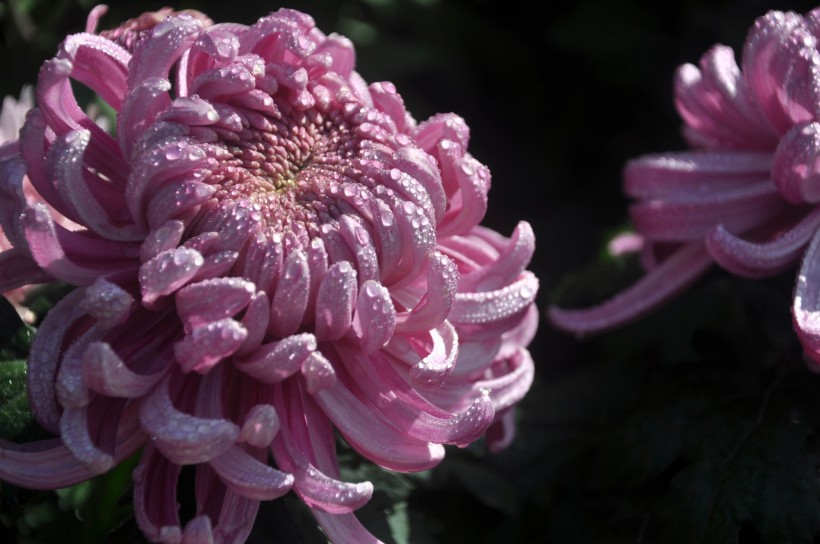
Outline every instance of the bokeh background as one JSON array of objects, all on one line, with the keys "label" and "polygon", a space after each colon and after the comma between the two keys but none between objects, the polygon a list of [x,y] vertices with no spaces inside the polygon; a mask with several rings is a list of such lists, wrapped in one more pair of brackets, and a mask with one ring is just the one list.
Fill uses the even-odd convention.
[{"label": "bokeh background", "polygon": [[[649,317],[615,332],[579,340],[552,330],[545,320],[531,348],[538,370],[532,391],[520,407],[518,440],[505,452],[490,456],[481,444],[450,451],[440,468],[417,476],[387,474],[345,455],[346,477],[372,479],[378,492],[359,516],[382,540],[399,543],[535,543],[820,542],[820,447],[820,380],[807,369],[791,330],[789,308],[794,272],[752,283],[715,270],[685,295]],[[507,235],[522,218],[534,225],[538,243],[532,268],[541,279],[540,310],[555,302],[570,306],[594,303],[633,281],[640,273],[635,260],[607,258],[602,248],[614,233],[628,228],[627,201],[620,192],[620,172],[625,160],[645,153],[684,148],[672,99],[672,78],[676,65],[696,61],[715,42],[739,49],[754,19],[771,9],[809,11],[815,3],[748,0],[583,0],[549,3],[545,15],[534,12],[535,3],[510,0],[375,0],[254,2],[204,1],[117,2],[102,21],[102,28],[163,5],[203,10],[215,20],[248,23],[283,5],[309,12],[324,31],[344,33],[357,45],[357,68],[367,81],[392,80],[418,121],[438,112],[457,111],[471,126],[471,153],[491,168],[493,181],[486,224]],[[141,542],[128,510],[128,466],[102,480],[60,493],[34,493],[4,485],[0,491],[0,542]],[[17,95],[66,34],[83,30],[92,0],[5,0],[0,6],[0,95]],[[306,510],[292,497],[265,504],[250,542],[325,542]]]}]

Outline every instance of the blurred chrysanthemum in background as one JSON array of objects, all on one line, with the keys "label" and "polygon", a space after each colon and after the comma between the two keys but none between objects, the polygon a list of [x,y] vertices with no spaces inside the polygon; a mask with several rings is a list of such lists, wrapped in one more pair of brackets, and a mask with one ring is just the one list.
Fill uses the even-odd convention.
[{"label": "blurred chrysanthemum in background", "polygon": [[732,273],[751,278],[771,276],[796,265],[805,254],[796,287],[794,313],[796,328],[810,356],[819,358],[820,332],[814,324],[820,304],[820,286],[813,279],[820,265],[816,232],[820,226],[820,177],[816,158],[820,152],[820,11],[815,10],[805,15],[772,11],[757,20],[747,37],[739,67],[730,48],[717,44],[702,57],[699,66],[687,64],[678,68],[675,84],[675,104],[684,122],[683,133],[693,150],[649,155],[630,161],[624,169],[624,192],[638,200],[630,207],[631,218],[640,243],[627,244],[630,248],[642,251],[642,263],[648,272],[638,283],[598,306],[577,311],[551,307],[550,318],[557,327],[581,334],[597,332],[622,325],[656,308],[695,281],[715,262]]},{"label": "blurred chrysanthemum in background", "polygon": [[[374,541],[351,513],[371,497],[372,484],[340,482],[334,429],[362,456],[387,469],[410,472],[434,467],[444,456],[443,444],[467,445],[486,434],[490,450],[505,447],[514,436],[513,408],[531,386],[534,365],[526,348],[535,333],[537,278],[526,269],[534,252],[534,234],[523,221],[509,239],[479,225],[487,208],[490,171],[468,152],[469,129],[457,114],[440,114],[417,124],[390,82],[368,84],[354,71],[354,49],[346,37],[321,33],[307,14],[283,9],[250,25],[215,23],[199,12],[145,14],[112,31],[95,32],[104,8],[93,10],[85,33],[69,36],[41,70],[36,89],[37,108],[30,110],[13,153],[3,154],[0,217],[11,247],[1,254],[3,292],[40,280],[58,280],[78,287],[49,311],[32,345],[28,374],[29,398],[39,423],[58,438],[0,450],[0,478],[30,488],[63,487],[106,471],[142,447],[140,464],[134,473],[135,510],[140,528],[152,541],[237,542],[248,537],[259,503],[292,490],[308,505],[332,542]],[[83,112],[74,93],[77,86],[87,86],[117,112],[116,130],[110,135]],[[186,523],[178,513],[177,483],[184,465],[195,465],[196,514]],[[27,178],[46,203],[27,201],[22,192]],[[75,231],[60,225],[57,213],[79,225]]]}]

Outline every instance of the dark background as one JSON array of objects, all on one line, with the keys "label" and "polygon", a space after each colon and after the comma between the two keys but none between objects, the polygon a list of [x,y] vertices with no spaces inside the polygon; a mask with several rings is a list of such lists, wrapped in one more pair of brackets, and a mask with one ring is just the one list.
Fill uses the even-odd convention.
[{"label": "dark background", "polygon": [[[715,271],[686,295],[654,315],[619,331],[580,341],[552,330],[545,320],[531,349],[537,365],[536,385],[521,407],[519,438],[507,452],[490,457],[480,445],[463,450],[451,449],[441,468],[419,478],[387,478],[358,465],[351,472],[373,478],[379,493],[360,517],[381,539],[411,542],[820,542],[820,496],[816,439],[820,381],[807,371],[790,329],[789,303],[794,273],[755,283]],[[627,227],[626,200],[620,192],[620,169],[627,159],[646,153],[684,148],[671,92],[675,66],[696,61],[714,42],[740,49],[752,21],[770,9],[810,10],[813,2],[587,0],[546,4],[546,16],[537,15],[528,1],[352,0],[340,2],[290,2],[284,5],[311,13],[323,31],[344,33],[357,44],[357,68],[367,81],[392,80],[418,121],[437,112],[455,111],[471,126],[471,152],[492,169],[493,181],[486,224],[508,236],[520,218],[531,222],[537,235],[537,252],[531,267],[541,280],[539,310],[555,300],[568,305],[591,303],[638,277],[635,262],[602,258],[602,246],[615,230]],[[0,94],[17,94],[24,83],[33,83],[41,61],[53,55],[60,37],[83,29],[90,1],[5,1],[1,6]],[[252,539],[260,541],[323,541],[294,499],[267,506]],[[174,8],[199,8],[216,21],[251,23],[280,4],[218,1],[176,2]],[[22,521],[27,504],[22,500],[0,522],[16,524],[22,542],[48,541],[46,523]],[[165,3],[120,1],[102,21],[103,29]],[[126,520],[109,539],[130,542],[133,526]],[[58,510],[70,516],[73,506],[58,505]]]}]

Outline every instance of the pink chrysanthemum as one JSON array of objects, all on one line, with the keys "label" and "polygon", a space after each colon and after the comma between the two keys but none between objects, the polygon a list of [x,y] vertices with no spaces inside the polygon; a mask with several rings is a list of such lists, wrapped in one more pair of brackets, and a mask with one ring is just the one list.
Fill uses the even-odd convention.
[{"label": "pink chrysanthemum", "polygon": [[648,272],[638,283],[601,305],[583,310],[550,309],[550,318],[557,327],[580,334],[597,332],[616,327],[647,313],[693,283],[715,262],[736,275],[755,278],[772,275],[792,267],[806,254],[797,287],[795,313],[799,331],[808,330],[807,315],[820,308],[817,286],[803,279],[819,273],[815,242],[805,251],[820,225],[820,169],[816,163],[820,152],[820,9],[804,16],[793,13],[771,12],[757,20],[747,38],[739,68],[731,49],[717,44],[702,57],[699,68],[689,63],[678,68],[675,84],[676,106],[684,122],[684,135],[695,150],[640,157],[628,163],[624,172],[625,193],[638,200],[629,210],[636,230],[642,239],[642,261]]},{"label": "pink chrysanthemum", "polygon": [[[537,278],[526,269],[534,249],[533,231],[523,221],[509,239],[478,225],[486,210],[490,171],[467,152],[469,129],[459,116],[443,113],[417,125],[390,83],[366,84],[354,70],[353,45],[342,36],[322,34],[306,14],[283,9],[251,25],[213,24],[201,14],[172,14],[160,22],[145,16],[116,31],[93,34],[101,9],[91,15],[88,32],[67,37],[56,57],[43,65],[36,89],[38,107],[30,112],[20,136],[20,156],[5,161],[0,212],[13,247],[1,255],[4,291],[41,275],[79,286],[48,313],[32,345],[28,375],[30,400],[39,423],[60,438],[0,450],[0,478],[26,487],[51,488],[69,485],[104,472],[142,447],[140,466],[134,472],[136,517],[141,528],[152,542],[241,542],[249,533],[259,503],[292,490],[309,506],[332,542],[374,541],[351,513],[371,497],[372,484],[339,482],[334,429],[361,455],[387,469],[416,472],[436,465],[444,455],[443,443],[465,446],[486,433],[492,449],[505,446],[512,437],[512,408],[530,387],[534,365],[526,348],[535,331]],[[115,137],[100,129],[76,104],[71,83],[87,85],[118,112]],[[183,464],[196,466],[196,516],[184,524],[177,513],[177,482]],[[26,203],[19,190],[25,174],[49,204],[84,228],[73,233],[56,224],[45,205]]]},{"label": "pink chrysanthemum", "polygon": [[[4,161],[17,153],[16,141],[19,131],[23,124],[27,111],[34,106],[32,87],[25,87],[21,92],[19,100],[11,96],[4,97],[0,114],[0,161]],[[2,294],[13,304],[23,318],[30,323],[35,317],[21,305],[26,292],[27,288],[22,286]],[[2,229],[2,222],[0,222],[0,253],[12,248]],[[29,195],[31,188],[27,182],[24,186],[24,192]]]},{"label": "pink chrysanthemum", "polygon": [[[34,105],[33,89],[29,86],[25,86],[21,92],[19,99],[9,96],[4,98],[0,112],[0,175],[5,167],[15,167],[14,161],[9,160],[18,154],[18,134],[25,121],[26,114]],[[10,301],[23,319],[29,323],[33,323],[36,317],[23,303],[26,295],[38,278],[43,279],[48,277],[41,274],[36,274],[31,277],[26,285],[5,292],[0,287],[0,291]],[[22,184],[22,192],[27,202],[32,203],[42,200],[26,177]],[[12,249],[12,245],[6,237],[2,227],[9,224],[0,218],[0,253]],[[66,228],[74,228],[73,222],[69,220],[54,210],[50,209],[53,219]]]}]

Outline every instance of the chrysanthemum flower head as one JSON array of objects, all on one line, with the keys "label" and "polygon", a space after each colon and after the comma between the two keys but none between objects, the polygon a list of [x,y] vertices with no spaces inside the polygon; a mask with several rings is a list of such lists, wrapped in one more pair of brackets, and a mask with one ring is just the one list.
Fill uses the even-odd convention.
[{"label": "chrysanthemum flower head", "polygon": [[748,34],[739,67],[732,49],[717,44],[702,57],[698,66],[687,64],[678,69],[675,81],[676,106],[684,122],[683,133],[693,150],[649,155],[630,161],[624,169],[624,191],[636,200],[629,213],[641,241],[642,261],[648,273],[637,284],[598,306],[582,310],[550,309],[550,318],[557,327],[584,335],[616,327],[643,315],[693,284],[714,262],[731,272],[751,279],[773,275],[794,266],[806,254],[798,283],[794,309],[798,332],[807,330],[805,316],[818,310],[818,305],[806,299],[818,300],[816,283],[805,279],[816,275],[816,241],[805,251],[820,226],[820,178],[816,159],[820,154],[820,10],[803,15],[773,11],[758,19]]},{"label": "chrysanthemum flower head", "polygon": [[[39,422],[58,439],[0,451],[0,477],[26,487],[62,487],[101,473],[142,448],[141,462],[134,474],[136,520],[151,541],[241,542],[249,533],[259,502],[293,491],[310,507],[331,541],[364,543],[373,539],[350,513],[370,499],[372,484],[339,481],[335,432],[364,457],[390,470],[419,471],[435,466],[444,456],[443,444],[467,445],[486,433],[492,450],[512,439],[512,408],[529,388],[534,367],[526,347],[535,332],[537,279],[526,269],[535,247],[530,225],[522,221],[509,239],[479,225],[487,207],[490,171],[468,152],[469,128],[457,114],[440,114],[417,124],[390,82],[368,84],[354,71],[355,51],[346,37],[322,34],[308,15],[285,8],[250,25],[212,22],[200,13],[147,14],[112,32],[93,33],[101,11],[93,12],[87,32],[67,37],[56,56],[43,65],[36,89],[38,107],[30,112],[20,138],[20,156],[5,161],[0,216],[7,218],[12,248],[1,255],[7,289],[26,282],[33,271],[78,287],[49,312],[31,346],[29,396]],[[118,112],[114,136],[97,126],[77,104],[72,88],[74,81],[86,85]],[[184,465],[195,465],[196,513],[191,521],[178,518],[176,484]],[[18,198],[24,174],[52,207],[82,227],[78,232],[62,228],[45,206]]]}]

